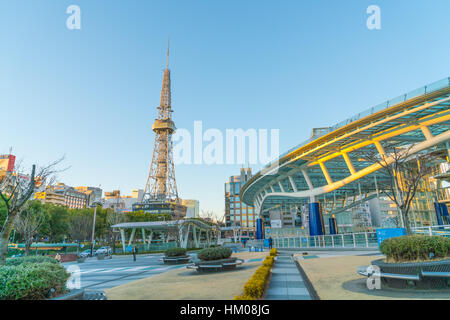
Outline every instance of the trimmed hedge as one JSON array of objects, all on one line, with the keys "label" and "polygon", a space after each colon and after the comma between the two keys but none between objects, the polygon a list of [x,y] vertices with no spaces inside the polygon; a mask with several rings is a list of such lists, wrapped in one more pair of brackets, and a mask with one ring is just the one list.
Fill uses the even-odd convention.
[{"label": "trimmed hedge", "polygon": [[258,268],[253,275],[247,282],[244,286],[244,294],[240,296],[236,296],[233,300],[255,300],[259,299],[264,295],[264,291],[270,274],[270,272],[274,263],[274,256],[267,256],[265,260],[263,261],[263,265]]},{"label": "trimmed hedge", "polygon": [[277,250],[278,249],[274,248],[272,249],[271,249],[269,253],[271,257],[272,256],[276,256],[277,254]]},{"label": "trimmed hedge", "polygon": [[225,259],[229,258],[232,254],[232,250],[229,248],[220,246],[218,247],[212,248],[208,248],[201,250],[198,254],[198,258],[203,261],[208,261]]},{"label": "trimmed hedge", "polygon": [[172,248],[168,249],[164,252],[166,257],[170,257],[185,256],[187,251],[183,248]]},{"label": "trimmed hedge", "polygon": [[23,263],[16,265],[0,266],[0,300],[36,300],[45,299],[50,297],[50,290],[54,289],[52,296],[56,296],[65,293],[67,279],[71,276],[62,265],[52,262],[32,263]]},{"label": "trimmed hedge", "polygon": [[414,235],[405,236],[390,238],[383,241],[380,247],[380,251],[386,256],[388,262],[401,262],[422,261],[426,261],[446,258],[450,258],[450,239],[440,236]]},{"label": "trimmed hedge", "polygon": [[53,257],[45,256],[24,256],[26,257],[11,258],[7,259],[6,262],[6,266],[17,266],[22,264],[39,263],[51,263],[58,264],[59,262],[55,259]]}]

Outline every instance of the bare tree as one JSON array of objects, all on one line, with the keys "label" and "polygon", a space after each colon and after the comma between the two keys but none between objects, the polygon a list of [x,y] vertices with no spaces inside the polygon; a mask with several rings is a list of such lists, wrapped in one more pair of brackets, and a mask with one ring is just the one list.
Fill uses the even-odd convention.
[{"label": "bare tree", "polygon": [[201,213],[200,218],[201,218],[207,221],[213,222],[214,217],[215,219],[215,215],[214,211],[210,210],[202,210]]},{"label": "bare tree", "polygon": [[107,212],[106,221],[106,227],[108,231],[109,237],[112,243],[112,249],[113,253],[116,253],[116,246],[115,246],[117,238],[117,232],[113,232],[115,231],[110,227],[112,226],[126,221],[126,217],[124,214],[120,213],[115,210],[112,210]]},{"label": "bare tree", "polygon": [[73,240],[80,241],[84,241],[90,238],[92,227],[93,221],[91,216],[88,211],[83,212],[75,211],[70,214],[68,222],[68,232],[70,236]]},{"label": "bare tree", "polygon": [[402,223],[408,234],[412,234],[410,223],[409,214],[412,202],[423,178],[427,175],[431,173],[433,161],[438,158],[435,153],[422,153],[412,154],[413,145],[402,146],[398,146],[392,143],[385,143],[382,147],[384,154],[376,152],[369,153],[364,156],[364,160],[380,166],[380,173],[386,177],[378,182],[378,187],[389,199],[395,203],[399,211],[400,219],[397,219],[397,223]]},{"label": "bare tree", "polygon": [[15,222],[15,228],[23,237],[25,241],[25,255],[28,256],[30,251],[30,248],[35,236],[42,225],[45,219],[45,211],[41,205],[36,205],[32,203],[28,202],[24,210],[20,213]]},{"label": "bare tree", "polygon": [[26,203],[34,193],[36,185],[44,185],[53,183],[55,179],[55,173],[62,171],[56,169],[57,165],[65,158],[63,156],[62,158],[46,166],[37,168],[36,165],[32,165],[31,174],[27,176],[20,172],[20,165],[16,166],[15,171],[7,174],[0,182],[0,200],[4,202],[7,211],[5,220],[0,230],[0,265],[5,265],[8,248],[8,241],[16,219],[23,210]]}]

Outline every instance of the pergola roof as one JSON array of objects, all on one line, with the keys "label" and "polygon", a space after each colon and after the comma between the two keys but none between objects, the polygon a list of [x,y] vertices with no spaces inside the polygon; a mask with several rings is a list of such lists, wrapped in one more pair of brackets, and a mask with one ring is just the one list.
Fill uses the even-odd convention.
[{"label": "pergola roof", "polygon": [[121,223],[111,226],[111,228],[122,229],[134,229],[143,228],[147,230],[152,230],[156,231],[161,230],[173,229],[177,228],[177,225],[192,224],[196,225],[201,228],[206,229],[213,229],[215,226],[204,222],[198,219],[181,219],[183,220],[165,221],[138,222],[131,222]]}]

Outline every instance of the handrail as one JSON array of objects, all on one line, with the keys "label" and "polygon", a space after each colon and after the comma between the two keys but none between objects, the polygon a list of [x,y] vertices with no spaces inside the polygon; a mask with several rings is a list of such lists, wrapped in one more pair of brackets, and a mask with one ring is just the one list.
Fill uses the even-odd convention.
[{"label": "handrail", "polygon": [[353,233],[330,235],[307,236],[295,237],[280,237],[274,238],[273,246],[277,248],[319,248],[378,248],[378,242],[376,232],[360,232],[358,233]]}]

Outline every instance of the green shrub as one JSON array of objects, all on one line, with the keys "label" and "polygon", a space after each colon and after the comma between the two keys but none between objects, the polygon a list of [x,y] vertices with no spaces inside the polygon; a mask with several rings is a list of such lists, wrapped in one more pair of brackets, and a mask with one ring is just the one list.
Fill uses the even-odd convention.
[{"label": "green shrub", "polygon": [[182,248],[170,248],[165,251],[165,256],[168,257],[185,256],[186,254],[186,249]]},{"label": "green shrub", "polygon": [[232,299],[235,300],[257,300],[254,298],[249,296],[243,295],[239,296],[236,296]]},{"label": "green shrub", "polygon": [[212,248],[208,248],[201,250],[198,254],[198,258],[203,261],[207,261],[225,259],[229,258],[232,254],[232,250],[231,249],[226,247],[218,246],[219,247]]},{"label": "green shrub", "polygon": [[66,282],[70,275],[62,265],[49,262],[43,262],[41,263],[23,263],[18,265],[0,266],[0,300],[37,300],[49,298],[50,289],[54,288],[53,296],[63,294],[66,290]]},{"label": "green shrub", "polygon": [[380,247],[380,251],[386,256],[388,262],[397,262],[420,261],[433,260],[445,258],[450,258],[450,239],[440,236],[412,235],[410,236],[405,236],[390,238],[383,241]]},{"label": "green shrub", "polygon": [[263,265],[258,268],[252,276],[246,283],[244,286],[244,295],[235,297],[234,300],[255,300],[259,299],[264,295],[264,291],[270,274],[270,272],[274,263],[274,256],[267,256],[265,260],[263,261]]},{"label": "green shrub", "polygon": [[47,256],[25,256],[27,257],[23,257],[11,258],[7,259],[6,264],[8,266],[17,266],[22,264],[39,263],[53,263],[55,264],[60,263],[57,260],[51,257]]}]

